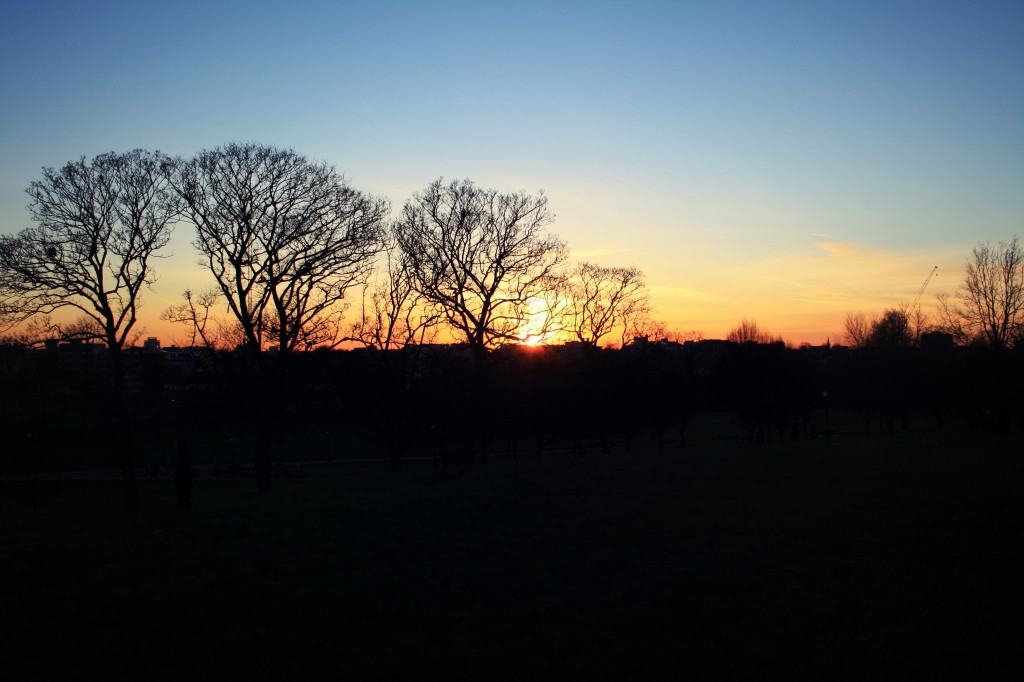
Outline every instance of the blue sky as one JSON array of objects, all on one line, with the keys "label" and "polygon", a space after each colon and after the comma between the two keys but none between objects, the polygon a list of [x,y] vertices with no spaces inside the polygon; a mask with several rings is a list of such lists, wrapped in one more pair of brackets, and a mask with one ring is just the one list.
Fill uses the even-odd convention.
[{"label": "blue sky", "polygon": [[[290,148],[333,164],[359,189],[389,197],[396,208],[438,176],[470,179],[502,190],[545,190],[558,217],[553,228],[577,254],[610,265],[636,265],[647,271],[659,315],[675,327],[721,336],[745,315],[797,342],[838,336],[846,311],[874,312],[912,298],[933,265],[941,266],[929,294],[955,288],[972,245],[981,240],[1006,240],[1024,229],[1024,3],[874,2],[618,2],[481,3],[37,2],[7,0],[0,33],[0,229],[7,234],[29,225],[24,190],[44,166],[58,166],[74,158],[140,147],[185,155],[226,142],[253,140]],[[149,328],[185,286],[202,285],[184,225],[145,305]]]}]

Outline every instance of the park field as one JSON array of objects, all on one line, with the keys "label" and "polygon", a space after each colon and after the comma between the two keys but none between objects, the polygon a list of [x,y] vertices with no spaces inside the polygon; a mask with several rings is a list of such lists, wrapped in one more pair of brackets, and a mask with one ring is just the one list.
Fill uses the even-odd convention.
[{"label": "park field", "polygon": [[489,457],[486,463],[435,469],[431,460],[409,460],[395,473],[384,463],[323,467],[274,481],[272,493],[258,494],[253,479],[196,479],[191,510],[176,512],[171,481],[141,481],[142,512],[125,515],[118,481],[0,481],[0,614],[0,645],[7,679],[464,679],[468,680],[721,678],[781,676],[787,679],[1023,679],[1024,535],[1024,443],[1019,435],[994,436],[955,429],[750,445],[742,440],[696,442],[683,449],[650,447]]}]

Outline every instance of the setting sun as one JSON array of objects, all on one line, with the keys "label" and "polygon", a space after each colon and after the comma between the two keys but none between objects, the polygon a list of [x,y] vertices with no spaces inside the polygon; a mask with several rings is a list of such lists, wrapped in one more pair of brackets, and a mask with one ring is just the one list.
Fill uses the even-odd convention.
[{"label": "setting sun", "polygon": [[527,305],[527,315],[521,324],[516,336],[520,339],[519,345],[532,346],[545,345],[562,341],[562,331],[558,324],[550,303],[542,298],[533,298]]}]

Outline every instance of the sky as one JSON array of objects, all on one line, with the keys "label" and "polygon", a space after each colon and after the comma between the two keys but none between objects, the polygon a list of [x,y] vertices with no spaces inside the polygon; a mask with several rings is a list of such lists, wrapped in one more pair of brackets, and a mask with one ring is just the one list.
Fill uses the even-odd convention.
[{"label": "sky", "polygon": [[[921,301],[924,312],[934,311],[935,293],[955,291],[973,245],[1024,233],[1024,2],[599,2],[313,2],[62,2],[6,0],[0,10],[0,233],[10,234],[31,225],[25,189],[46,168],[106,152],[142,148],[185,156],[232,141],[270,143],[334,165],[358,190],[389,198],[395,211],[436,178],[465,179],[503,191],[546,192],[556,219],[550,229],[568,243],[574,258],[645,270],[657,316],[673,328],[721,338],[744,317],[796,344],[840,339],[846,312],[880,313],[889,306],[912,301],[934,265],[940,268]],[[183,289],[209,286],[190,244],[190,227],[182,223],[141,309],[144,332],[168,343],[185,335],[158,320],[160,311],[179,301]]]}]

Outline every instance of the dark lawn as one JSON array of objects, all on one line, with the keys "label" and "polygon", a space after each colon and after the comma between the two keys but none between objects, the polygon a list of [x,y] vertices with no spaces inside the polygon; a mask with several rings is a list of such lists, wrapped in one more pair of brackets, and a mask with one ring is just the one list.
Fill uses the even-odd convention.
[{"label": "dark lawn", "polygon": [[191,512],[175,512],[172,482],[143,482],[142,514],[124,516],[117,482],[0,483],[0,541],[3,549],[0,646],[8,679],[80,677],[151,679],[239,678],[460,679],[595,678],[768,676],[810,679],[937,678],[1024,679],[1021,653],[1024,551],[1024,460],[1020,438],[903,432],[895,437],[854,437],[752,447],[735,443],[711,443],[675,450],[491,458],[487,464],[435,472],[428,462],[411,462],[400,472],[356,470],[341,479],[275,481],[272,494],[259,496],[252,480],[197,480]]}]

